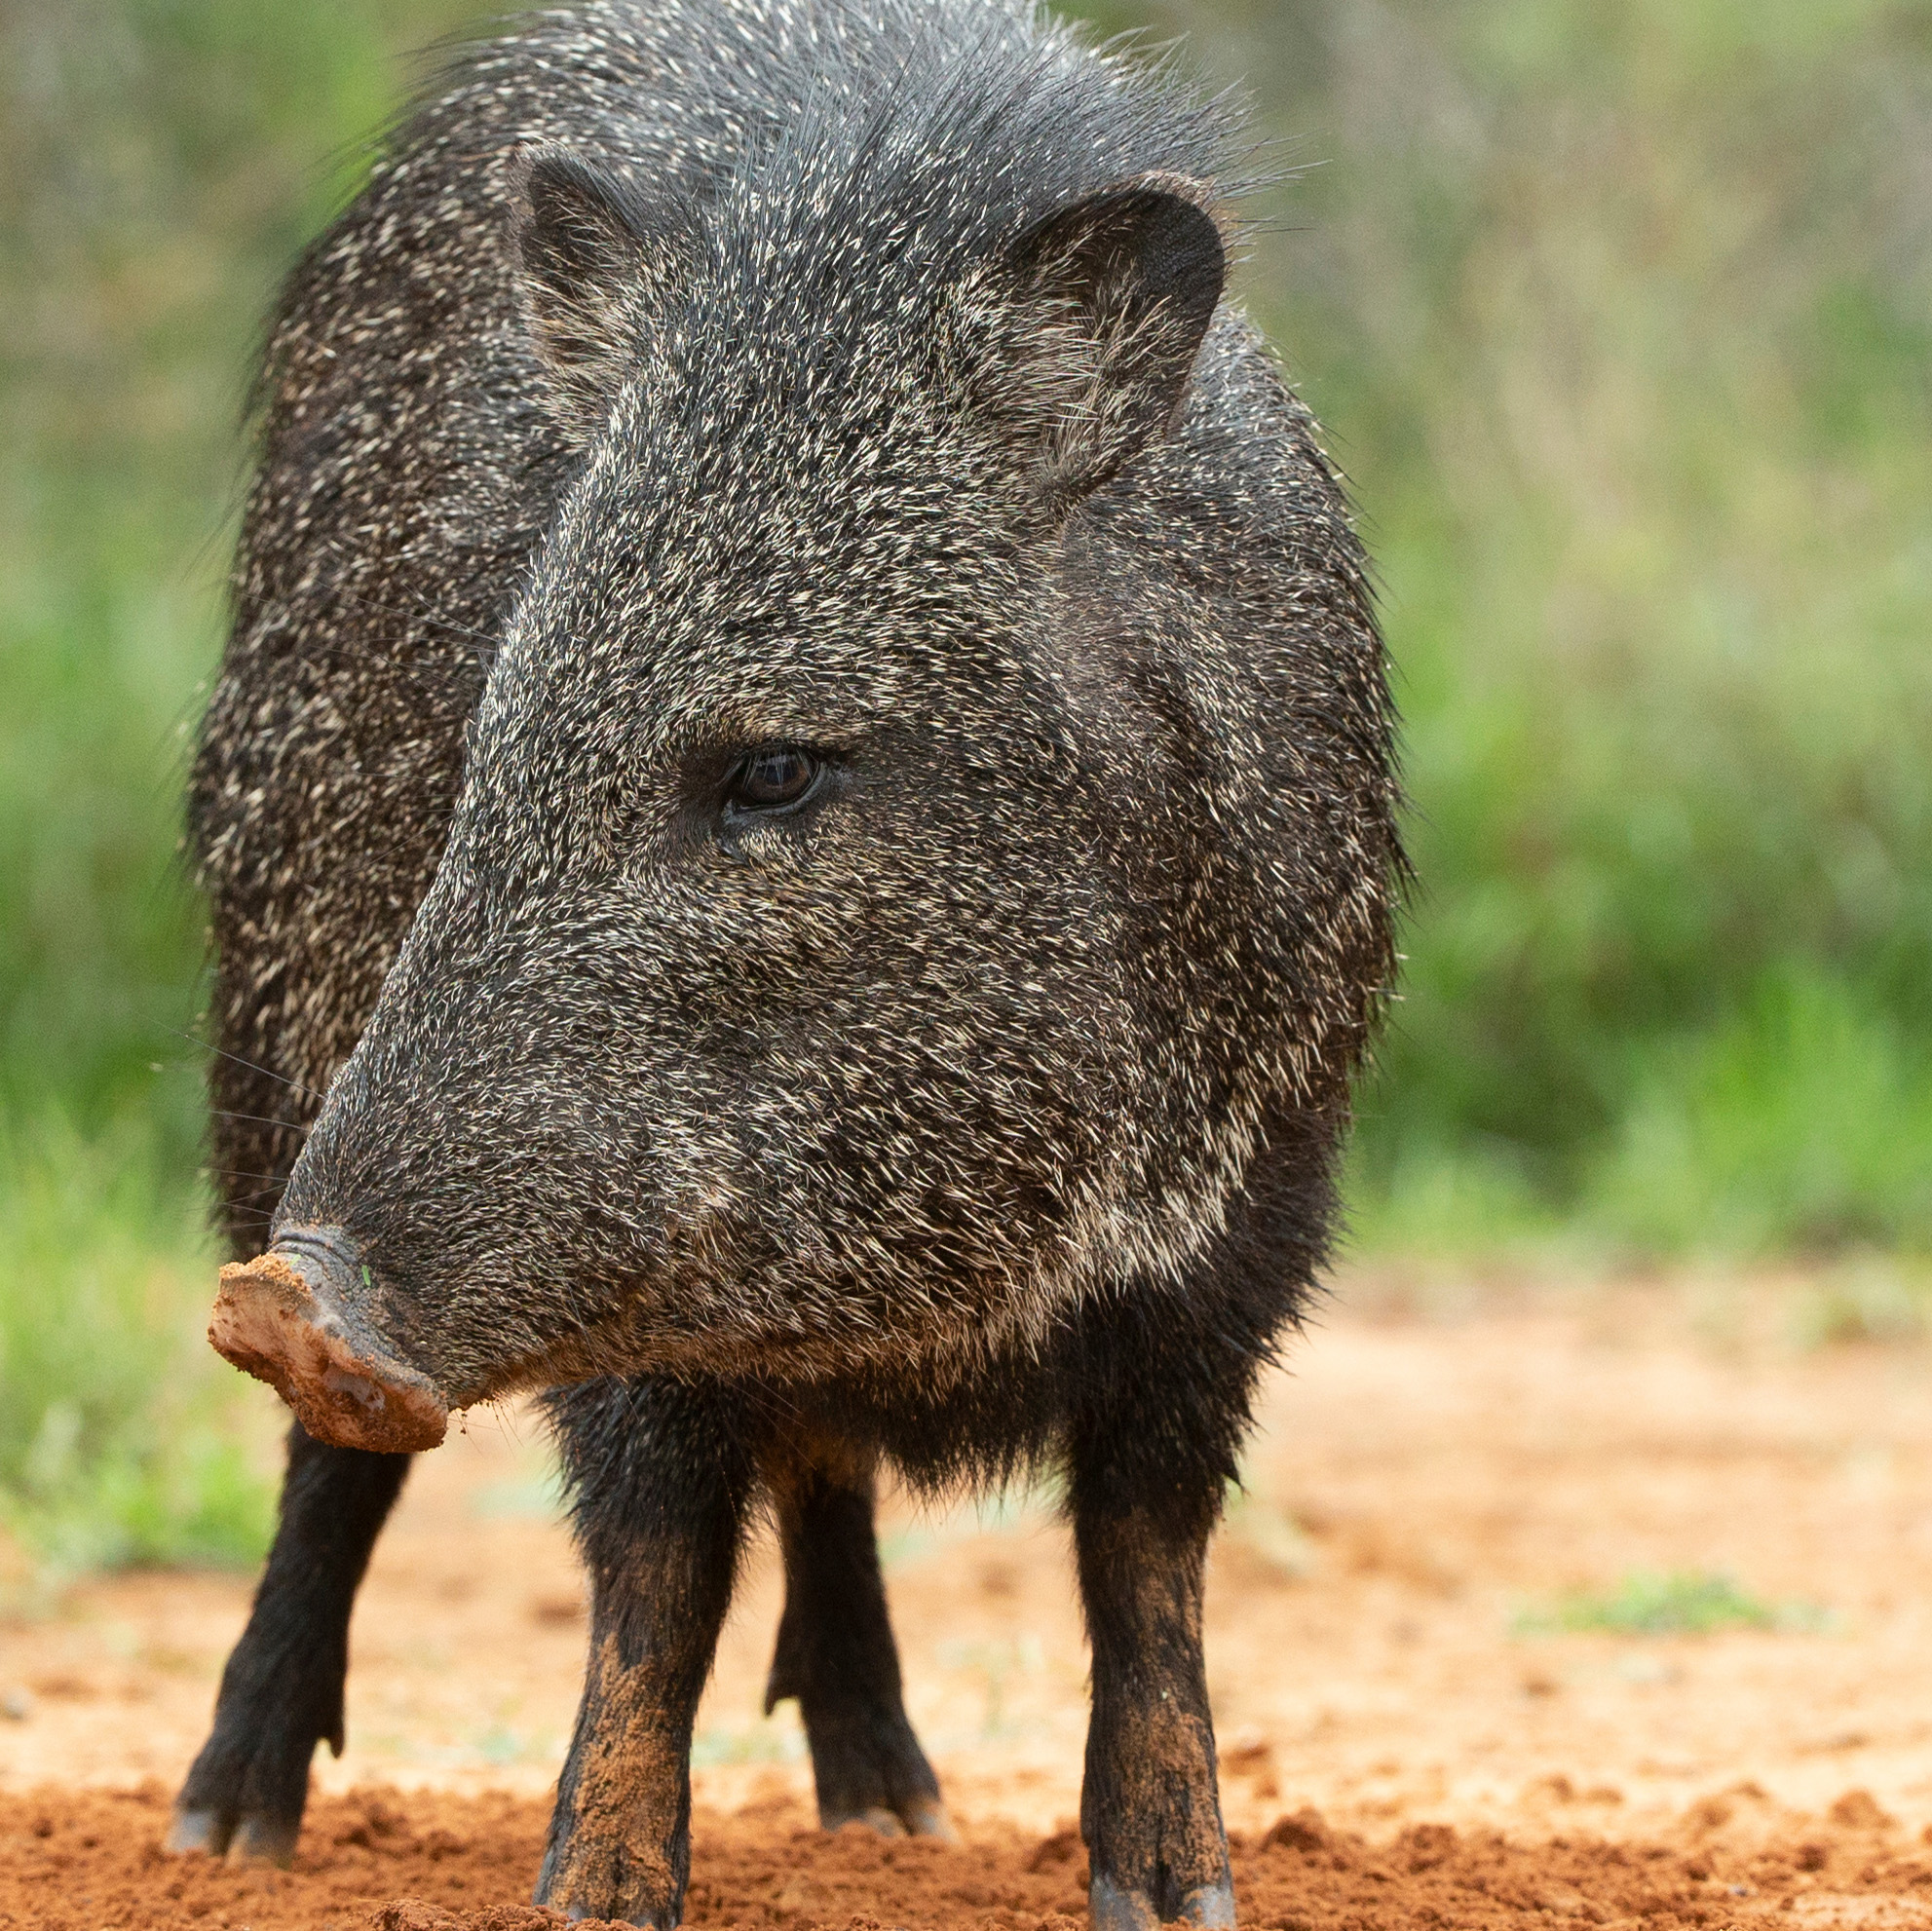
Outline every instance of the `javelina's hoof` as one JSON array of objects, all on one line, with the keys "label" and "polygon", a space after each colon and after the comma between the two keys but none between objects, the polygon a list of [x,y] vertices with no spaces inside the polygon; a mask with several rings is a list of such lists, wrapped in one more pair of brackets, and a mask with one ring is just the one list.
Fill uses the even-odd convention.
[{"label": "javelina's hoof", "polygon": [[532,1902],[558,1912],[568,1920],[599,1919],[644,1927],[646,1931],[675,1931],[681,1921],[682,1882],[673,1879],[668,1863],[648,1853],[633,1861],[617,1843],[571,1841],[547,1853]]},{"label": "javelina's hoof", "polygon": [[218,1814],[211,1809],[186,1809],[176,1808],[164,1840],[165,1850],[177,1854],[200,1852],[214,1856],[223,1854],[230,1834]]},{"label": "javelina's hoof", "polygon": [[291,1862],[299,1832],[299,1820],[274,1818],[262,1813],[246,1813],[233,1818],[213,1808],[176,1807],[164,1846],[170,1853],[203,1852],[211,1856],[225,1856],[229,1864],[287,1867]]},{"label": "javelina's hoof", "polygon": [[355,1269],[346,1238],[330,1231],[292,1232],[268,1253],[248,1263],[224,1266],[208,1333],[209,1342],[228,1361],[273,1385],[314,1437],[334,1446],[396,1454],[434,1448],[445,1438],[448,1409],[429,1379],[391,1356],[356,1317],[350,1297]]},{"label": "javelina's hoof", "polygon": [[944,1803],[936,1798],[914,1801],[901,1806],[897,1814],[908,1834],[914,1836],[934,1838],[947,1842],[957,1842],[957,1836]]},{"label": "javelina's hoof", "polygon": [[821,1813],[821,1828],[832,1832],[852,1823],[861,1823],[885,1837],[907,1836],[933,1838],[949,1843],[958,1839],[943,1802],[923,1797],[894,1807],[878,1804],[845,1814]]},{"label": "javelina's hoof", "polygon": [[1170,1918],[1165,1918],[1146,1894],[1122,1888],[1103,1874],[1094,1874],[1089,1886],[1089,1907],[1092,1931],[1156,1931],[1164,1921],[1202,1927],[1202,1931],[1231,1931],[1236,1921],[1232,1889],[1230,1883],[1203,1886],[1188,1893]]}]

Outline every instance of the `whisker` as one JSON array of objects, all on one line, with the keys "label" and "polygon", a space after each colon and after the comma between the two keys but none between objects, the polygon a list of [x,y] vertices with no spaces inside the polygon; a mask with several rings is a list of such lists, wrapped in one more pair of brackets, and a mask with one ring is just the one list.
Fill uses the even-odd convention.
[{"label": "whisker", "polygon": [[240,1055],[214,1045],[182,1029],[172,1028],[176,1036],[224,1059],[274,1079],[321,1104],[323,1095],[288,1078]]},{"label": "whisker", "polygon": [[504,645],[502,638],[441,617],[426,605],[420,605],[413,610],[382,603],[337,584],[329,586],[334,594],[346,601],[376,613],[406,621],[421,621],[482,644],[488,652],[485,666],[493,663],[496,655]]},{"label": "whisker", "polygon": [[210,1116],[266,1124],[294,1132],[305,1139],[312,1129],[292,1121],[218,1108],[209,1108]]},{"label": "whisker", "polygon": [[275,1184],[248,1190],[245,1193],[232,1195],[222,1194],[224,1202],[231,1200],[236,1209],[256,1212],[269,1219],[275,1210],[262,1204],[263,1197],[271,1193],[281,1194],[282,1189]]}]

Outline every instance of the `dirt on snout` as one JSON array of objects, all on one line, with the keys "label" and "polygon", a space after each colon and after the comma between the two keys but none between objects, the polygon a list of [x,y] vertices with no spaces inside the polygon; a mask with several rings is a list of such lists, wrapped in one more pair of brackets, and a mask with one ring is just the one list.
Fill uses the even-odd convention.
[{"label": "dirt on snout", "polygon": [[[1667,1931],[1680,1927],[1919,1924],[1932,1916],[1932,1846],[1906,1834],[1863,1791],[1847,1793],[1821,1818],[1783,1812],[1753,1785],[1697,1804],[1658,1842],[1613,1842],[1582,1833],[1521,1843],[1495,1831],[1418,1823],[1383,1839],[1334,1829],[1307,1807],[1233,1843],[1242,1923],[1287,1931],[1410,1931],[1410,1927],[1525,1927],[1562,1920]],[[524,1902],[547,1822],[543,1803],[514,1797],[364,1791],[319,1801],[292,1871],[237,1871],[204,1857],[166,1858],[159,1847],[169,1804],[159,1786],[129,1793],[47,1791],[0,1799],[0,1927],[64,1931],[548,1931],[565,1919]],[[791,1796],[777,1796],[730,1815],[699,1811],[687,1922],[696,1927],[758,1927],[760,1931],[1072,1931],[1085,1920],[1085,1856],[1073,1830],[1042,1837],[1006,1826],[969,1832],[962,1844],[882,1839],[861,1825],[820,1834]]]}]

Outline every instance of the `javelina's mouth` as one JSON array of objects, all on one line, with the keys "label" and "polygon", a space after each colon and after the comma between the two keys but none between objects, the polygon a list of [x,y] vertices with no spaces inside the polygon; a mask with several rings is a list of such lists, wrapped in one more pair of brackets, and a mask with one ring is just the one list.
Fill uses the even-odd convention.
[{"label": "javelina's mouth", "polygon": [[431,1449],[444,1440],[449,1407],[430,1379],[391,1355],[357,1310],[366,1280],[354,1245],[339,1228],[295,1227],[281,1233],[268,1253],[246,1263],[224,1265],[208,1333],[209,1342],[229,1362],[274,1386],[313,1437],[335,1446],[395,1453]]}]

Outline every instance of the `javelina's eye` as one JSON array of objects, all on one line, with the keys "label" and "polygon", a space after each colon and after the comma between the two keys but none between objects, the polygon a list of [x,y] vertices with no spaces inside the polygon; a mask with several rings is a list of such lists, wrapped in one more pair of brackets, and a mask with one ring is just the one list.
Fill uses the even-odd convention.
[{"label": "javelina's eye", "polygon": [[809,752],[794,746],[779,745],[763,747],[751,753],[737,770],[730,787],[730,802],[741,811],[779,812],[803,803],[814,788],[821,773],[820,762]]}]

